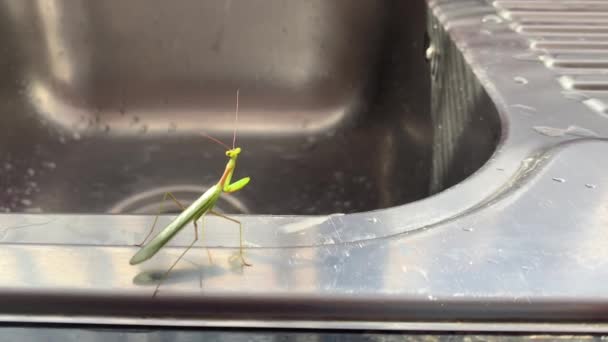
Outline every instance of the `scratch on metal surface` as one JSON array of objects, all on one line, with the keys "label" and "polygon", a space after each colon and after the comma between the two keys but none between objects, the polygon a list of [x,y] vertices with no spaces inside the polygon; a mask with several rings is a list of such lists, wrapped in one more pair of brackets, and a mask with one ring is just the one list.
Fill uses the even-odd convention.
[{"label": "scratch on metal surface", "polygon": [[338,242],[342,242],[342,239],[334,222],[331,216],[330,215],[328,219],[332,226],[338,240]]},{"label": "scratch on metal surface", "polygon": [[4,241],[8,232],[18,229],[27,228],[35,226],[42,226],[46,225],[55,221],[56,220],[49,220],[49,221],[33,223],[18,225],[19,226],[14,226],[8,227],[0,231],[0,241]]},{"label": "scratch on metal surface", "polygon": [[[530,285],[527,279],[527,271],[521,268],[520,267],[519,273],[519,277],[527,289],[530,289]],[[516,297],[516,299],[521,298],[523,298],[529,305],[531,302],[531,300],[530,295],[526,294],[522,296],[524,297]]]},{"label": "scratch on metal surface", "polygon": [[599,137],[599,134],[589,129],[572,125],[571,125],[564,129],[562,128],[543,126],[537,126],[533,127],[534,130],[541,134],[551,137],[559,137],[567,135],[578,137],[589,137],[594,138]]}]

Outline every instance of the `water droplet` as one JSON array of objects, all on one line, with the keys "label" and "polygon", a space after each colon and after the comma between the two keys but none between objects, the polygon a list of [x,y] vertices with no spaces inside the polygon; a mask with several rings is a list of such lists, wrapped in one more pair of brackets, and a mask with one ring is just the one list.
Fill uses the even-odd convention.
[{"label": "water droplet", "polygon": [[561,128],[552,127],[544,126],[534,126],[533,129],[537,132],[543,135],[551,137],[558,137],[562,136],[566,134],[566,130]]},{"label": "water droplet", "polygon": [[61,144],[65,144],[66,142],[66,138],[63,136],[59,136],[59,141]]},{"label": "water droplet", "polygon": [[336,129],[332,129],[328,131],[323,134],[327,137],[331,137],[330,138],[336,135],[337,131]]},{"label": "water droplet", "polygon": [[533,107],[522,104],[514,104],[510,107],[517,109],[519,113],[526,114],[533,114],[537,112],[537,109]]},{"label": "water droplet", "polygon": [[596,187],[596,185],[595,184],[591,184],[587,183],[586,185],[585,183],[585,187],[589,188],[590,189],[595,189]]},{"label": "water droplet", "polygon": [[599,137],[599,135],[595,132],[589,129],[581,127],[570,125],[572,126],[568,126],[566,130],[566,134],[574,136],[585,137]]},{"label": "water droplet", "polygon": [[355,183],[361,184],[365,183],[366,179],[366,176],[357,176],[359,177],[354,177],[353,180]]},{"label": "water droplet", "polygon": [[525,53],[523,53],[515,55],[512,57],[518,60],[527,61],[536,61],[538,60],[538,56],[536,54],[527,52]]},{"label": "water droplet", "polygon": [[435,54],[436,51],[434,46],[432,43],[426,50],[425,55],[427,60],[431,60]]},{"label": "water droplet", "polygon": [[571,100],[580,101],[584,101],[588,99],[589,99],[589,97],[583,93],[582,93],[578,91],[568,90],[564,90],[561,92],[564,97]]},{"label": "water droplet", "polygon": [[300,122],[300,124],[301,128],[306,129],[310,127],[312,123],[312,121],[308,119],[304,119],[304,120]]},{"label": "water droplet", "polygon": [[176,132],[177,130],[177,124],[174,122],[170,122],[169,125],[168,132]]},{"label": "water droplet", "polygon": [[297,160],[299,159],[299,155],[295,154],[280,154],[279,157],[280,159],[285,160]]},{"label": "water droplet", "polygon": [[51,170],[56,168],[56,163],[55,163],[51,161],[44,161],[46,162],[42,162],[42,165],[46,168]]},{"label": "water droplet", "polygon": [[26,206],[28,206],[32,205],[32,201],[28,199],[23,199],[19,202],[22,202],[20,203]]},{"label": "water droplet", "polygon": [[306,137],[307,144],[308,143],[309,143],[313,144],[317,142],[318,138],[318,137],[314,135],[310,135]]},{"label": "water droplet", "polygon": [[378,218],[374,217],[369,218],[365,219],[369,222],[373,223],[377,223],[378,222]]},{"label": "water droplet", "polygon": [[557,177],[553,177],[552,180],[557,182],[562,183],[563,183],[567,181],[563,178]]},{"label": "water droplet", "polygon": [[26,170],[28,176],[33,177],[35,174],[36,173],[34,169],[30,168],[28,168],[27,171]]},{"label": "water droplet", "polygon": [[503,19],[496,15],[487,15],[483,17],[481,21],[484,23],[490,23],[495,24],[502,23]]},{"label": "water droplet", "polygon": [[537,126],[533,127],[533,129],[540,134],[552,137],[556,137],[563,136],[565,133],[563,129],[559,128],[550,127],[544,126]]},{"label": "water droplet", "polygon": [[473,232],[474,230],[473,228],[469,227],[463,227],[462,230],[468,232]]},{"label": "water droplet", "polygon": [[336,171],[334,174],[334,178],[338,181],[342,181],[344,177],[344,173],[340,171]]},{"label": "water droplet", "polygon": [[74,140],[80,140],[81,138],[81,134],[78,132],[74,132],[72,136]]},{"label": "water droplet", "polygon": [[4,169],[8,171],[13,169],[13,165],[9,163],[4,163]]},{"label": "water droplet", "polygon": [[517,83],[523,85],[528,84],[528,80],[525,78],[521,76],[517,76],[512,79]]}]

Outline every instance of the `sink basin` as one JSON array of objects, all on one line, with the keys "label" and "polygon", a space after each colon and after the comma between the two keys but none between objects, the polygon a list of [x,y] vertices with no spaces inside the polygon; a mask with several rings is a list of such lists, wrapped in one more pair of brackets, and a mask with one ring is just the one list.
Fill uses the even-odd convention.
[{"label": "sink basin", "polygon": [[[496,110],[475,77],[463,65],[446,37],[442,49],[428,49],[424,1],[298,1],[181,1],[178,6],[161,0],[103,1],[40,1],[0,0],[0,40],[3,48],[0,69],[0,211],[58,213],[155,213],[164,192],[170,191],[187,204],[217,180],[226,162],[225,149],[200,135],[204,132],[230,144],[237,126],[237,143],[243,150],[235,177],[252,176],[252,183],[242,191],[222,198],[217,209],[229,213],[302,215],[359,212],[392,207],[421,199],[459,183],[483,165],[495,149],[501,130]],[[238,124],[234,121],[237,88],[240,93]],[[168,203],[165,211],[172,212],[178,208]]]}]

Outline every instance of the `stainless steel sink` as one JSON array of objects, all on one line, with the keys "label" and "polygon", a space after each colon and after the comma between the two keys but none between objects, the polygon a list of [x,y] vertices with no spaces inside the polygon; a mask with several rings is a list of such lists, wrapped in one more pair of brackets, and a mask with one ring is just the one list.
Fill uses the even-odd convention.
[{"label": "stainless steel sink", "polygon": [[[23,322],[194,326],[367,329],[608,331],[608,255],[606,251],[607,146],[608,136],[605,37],[598,25],[607,11],[598,1],[579,2],[454,0],[403,1],[345,0],[140,1],[0,0],[0,207],[0,283],[0,322]],[[204,239],[190,251],[152,298],[158,279],[192,241],[193,229],[185,229],[152,259],[134,267],[128,263],[149,228],[164,191],[172,191],[186,203],[216,181],[226,161],[223,148],[199,134],[208,133],[230,144],[235,126],[243,149],[236,175],[253,177],[250,186],[218,203],[221,211],[233,213],[243,224],[246,256],[253,268],[231,264],[229,256],[237,251],[239,235],[235,224],[214,216],[207,218]],[[588,44],[571,38],[599,28]],[[159,223],[168,224],[177,208],[169,206]],[[236,89],[240,92],[239,121],[235,123]]]},{"label": "stainless steel sink", "polygon": [[495,149],[500,129],[495,109],[475,79],[463,79],[463,71],[454,69],[437,77],[432,87],[426,48],[425,6],[422,1],[289,1],[181,1],[177,4],[159,0],[103,1],[33,1],[9,0],[0,2],[0,40],[3,45],[0,86],[0,210],[10,212],[77,213],[155,213],[164,191],[174,191],[180,200],[188,203],[217,180],[225,162],[224,148],[200,136],[201,131],[231,143],[235,120],[235,92],[241,89],[237,144],[246,151],[240,159],[237,173],[254,179],[247,189],[223,199],[218,205],[224,212],[258,214],[312,214],[351,213],[391,207],[421,199],[461,181],[480,167]]}]

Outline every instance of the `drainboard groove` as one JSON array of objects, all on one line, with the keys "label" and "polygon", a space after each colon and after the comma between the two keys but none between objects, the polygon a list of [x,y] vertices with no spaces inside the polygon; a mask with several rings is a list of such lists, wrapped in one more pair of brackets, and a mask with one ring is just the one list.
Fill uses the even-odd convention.
[{"label": "drainboard groove", "polygon": [[555,52],[580,51],[584,51],[585,53],[597,51],[604,51],[608,52],[608,41],[581,41],[564,40],[560,41],[552,41],[548,42],[544,41],[533,41],[530,47],[536,50],[542,50],[551,53]]},{"label": "drainboard groove", "polygon": [[551,0],[541,1],[519,0],[502,0],[498,1],[494,1],[493,5],[497,8],[502,9],[507,9],[513,12],[530,11],[554,11],[558,12],[571,11],[589,11],[608,10],[608,3],[603,0],[586,0],[557,1]]},{"label": "drainboard groove", "polygon": [[538,54],[539,59],[545,66],[558,74],[557,80],[564,90],[564,96],[572,96],[571,93],[576,93],[590,109],[602,116],[608,115],[608,27],[608,1],[592,0],[576,1],[572,0],[556,1],[543,0],[535,1],[511,0],[501,0],[491,2],[504,19],[511,21],[511,29],[528,39],[530,48]]}]

